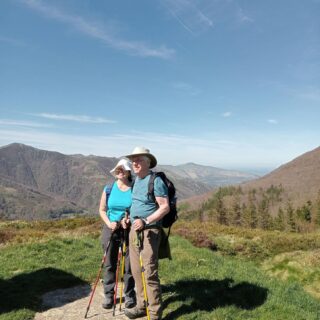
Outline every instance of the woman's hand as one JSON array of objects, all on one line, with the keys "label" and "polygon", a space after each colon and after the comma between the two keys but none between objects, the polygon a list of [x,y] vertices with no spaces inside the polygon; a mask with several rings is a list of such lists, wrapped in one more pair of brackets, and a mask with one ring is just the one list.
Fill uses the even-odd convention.
[{"label": "woman's hand", "polygon": [[117,222],[109,222],[108,226],[112,231],[113,232],[118,229],[119,225],[119,223]]},{"label": "woman's hand", "polygon": [[123,229],[127,229],[128,228],[130,223],[130,219],[125,217],[125,219],[124,217],[121,221],[121,225]]}]

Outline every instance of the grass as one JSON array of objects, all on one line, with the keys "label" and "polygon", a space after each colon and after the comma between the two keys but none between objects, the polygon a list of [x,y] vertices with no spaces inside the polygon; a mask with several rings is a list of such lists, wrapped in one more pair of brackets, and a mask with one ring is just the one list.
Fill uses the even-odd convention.
[{"label": "grass", "polygon": [[221,256],[207,249],[198,249],[194,247],[187,241],[174,236],[171,240],[174,262],[163,261],[161,265],[161,276],[164,289],[165,319],[260,319],[309,319],[319,319],[320,313],[320,303],[307,294],[299,284],[293,282],[279,281],[267,275],[253,263],[243,261],[236,258]]},{"label": "grass", "polygon": [[174,232],[184,237],[197,246],[211,248],[225,255],[236,256],[242,257],[259,262],[281,253],[302,250],[311,250],[320,249],[320,233],[316,232],[304,234],[294,233],[279,231],[266,231],[259,229],[251,229],[232,227],[219,225],[215,223],[209,222],[202,223],[197,221],[192,221],[192,223],[185,221],[180,221],[174,228]]},{"label": "grass", "polygon": [[298,282],[302,284],[305,290],[320,300],[320,249],[305,251],[296,251],[284,253],[275,256],[267,260],[262,263],[262,269],[266,271],[270,275],[274,276],[280,279]]},{"label": "grass", "polygon": [[51,221],[37,221],[33,222],[19,221],[4,221],[0,222],[0,245],[4,246],[5,245],[15,243],[38,242],[52,238],[56,236],[60,237],[67,236],[88,235],[98,237],[101,229],[101,221],[97,218],[92,218],[79,217],[81,218],[66,219]]},{"label": "grass", "polygon": [[[320,302],[309,295],[297,281],[301,280],[299,274],[303,269],[296,268],[296,264],[290,264],[295,256],[297,261],[306,261],[305,256],[294,255],[290,256],[276,254],[265,260],[265,264],[243,260],[243,256],[228,256],[226,252],[216,252],[203,248],[196,248],[188,241],[178,236],[170,236],[171,249],[173,257],[173,261],[161,260],[160,267],[160,276],[163,287],[164,319],[246,319],[311,320],[320,318]],[[55,289],[93,282],[100,264],[102,252],[98,237],[100,233],[100,224],[97,219],[90,220],[81,219],[39,223],[18,223],[0,224],[0,231],[9,231],[14,235],[0,246],[0,320],[33,319],[35,313],[41,309],[41,295]],[[305,283],[310,285],[317,277],[312,271],[319,261],[310,255],[309,260],[310,273],[304,273]],[[292,276],[298,274],[296,278],[283,276],[280,282],[273,275],[281,270],[287,270],[288,266],[301,271],[292,271]],[[236,243],[238,235],[244,237],[244,232],[235,232],[229,235]],[[256,235],[252,234],[245,239],[255,239]],[[47,230],[41,238],[39,234],[43,229]],[[183,225],[177,223],[176,231]],[[25,233],[25,242],[21,240]],[[220,233],[220,237],[228,234]]]},{"label": "grass", "polygon": [[0,319],[33,319],[33,315],[40,307],[40,296],[46,292],[56,289],[69,287],[89,282],[95,277],[101,256],[101,251],[98,240],[92,237],[84,237],[82,238],[74,238],[53,239],[37,243],[30,243],[23,245],[11,245],[1,249],[1,253],[0,262],[1,266],[0,275],[0,290],[1,294],[0,307]]},{"label": "grass", "polygon": [[174,228],[174,232],[183,236],[197,246],[210,248],[224,256],[233,256],[252,261],[264,271],[267,271],[269,275],[282,280],[294,281],[300,283],[305,290],[320,300],[320,232],[315,232],[304,234],[274,231],[266,231],[259,229],[249,229],[224,226],[209,222],[204,224],[192,220],[192,224],[185,221],[180,221]]}]

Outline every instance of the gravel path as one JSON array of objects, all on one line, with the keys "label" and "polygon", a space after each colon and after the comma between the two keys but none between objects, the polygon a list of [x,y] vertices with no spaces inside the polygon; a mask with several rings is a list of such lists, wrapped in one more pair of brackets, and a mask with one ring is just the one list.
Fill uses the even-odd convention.
[{"label": "gravel path", "polygon": [[[79,320],[84,318],[90,297],[91,289],[88,285],[65,289],[61,289],[50,292],[43,295],[42,307],[45,311],[36,313],[34,320]],[[117,320],[128,319],[124,314],[123,310],[124,308],[124,303],[122,303],[122,312],[119,311],[119,304],[117,304],[115,316],[113,318],[113,310],[106,310],[101,307],[104,297],[102,285],[100,282],[96,289],[87,317],[90,320],[101,320],[112,319]],[[139,319],[146,319],[145,317]]]}]

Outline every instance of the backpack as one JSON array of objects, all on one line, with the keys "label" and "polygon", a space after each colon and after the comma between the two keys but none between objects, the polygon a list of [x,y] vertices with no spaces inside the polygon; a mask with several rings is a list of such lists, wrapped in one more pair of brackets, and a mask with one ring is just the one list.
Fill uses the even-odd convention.
[{"label": "backpack", "polygon": [[178,218],[176,202],[177,202],[176,191],[175,187],[171,180],[168,179],[164,172],[152,172],[151,175],[148,186],[148,197],[154,202],[156,202],[154,192],[154,181],[156,177],[160,177],[168,189],[168,197],[170,210],[162,219],[162,226],[165,228],[170,228],[172,225]]},{"label": "backpack", "polygon": [[110,195],[115,182],[115,181],[110,185],[106,185],[105,189],[106,193],[106,205],[108,208],[108,203],[109,197]]}]

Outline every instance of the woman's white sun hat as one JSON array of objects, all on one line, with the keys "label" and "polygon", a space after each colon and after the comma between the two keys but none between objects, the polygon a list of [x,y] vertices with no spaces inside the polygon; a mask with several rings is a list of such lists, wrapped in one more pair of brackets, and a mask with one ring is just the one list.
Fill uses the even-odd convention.
[{"label": "woman's white sun hat", "polygon": [[121,167],[126,171],[131,171],[131,167],[130,166],[131,164],[129,160],[125,159],[120,159],[122,160],[119,160],[115,167],[111,170],[110,169],[110,173],[114,176],[115,176],[115,172],[117,168]]},{"label": "woman's white sun hat", "polygon": [[145,156],[149,158],[150,160],[150,169],[154,168],[157,164],[157,160],[156,160],[155,156],[150,153],[150,150],[144,147],[135,147],[131,154],[129,155],[124,156],[128,158],[129,158],[131,161],[133,157],[140,156]]}]

